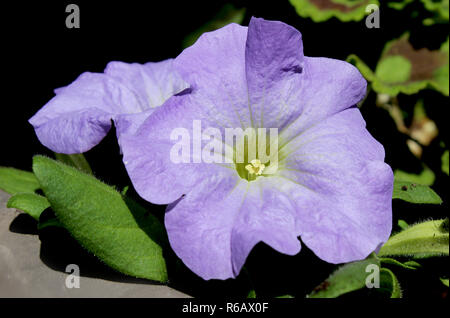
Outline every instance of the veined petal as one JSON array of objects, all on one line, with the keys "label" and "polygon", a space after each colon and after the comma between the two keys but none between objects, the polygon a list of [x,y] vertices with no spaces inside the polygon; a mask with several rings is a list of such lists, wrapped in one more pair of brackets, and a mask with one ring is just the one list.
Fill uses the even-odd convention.
[{"label": "veined petal", "polygon": [[181,92],[189,86],[176,72],[173,67],[173,59],[168,59],[160,62],[151,62],[143,64],[135,63],[127,63],[114,61],[109,63],[105,69],[104,73],[121,83],[136,94],[136,96],[143,111],[160,106],[170,97]]},{"label": "veined petal", "polygon": [[160,62],[142,64],[134,63],[112,62],[108,64],[104,74],[84,73],[68,86],[60,88],[55,90],[56,96],[49,102],[34,116],[30,120],[41,143],[54,151],[62,153],[79,153],[87,151],[100,142],[110,129],[111,125],[111,119],[115,121],[119,143],[121,134],[134,133],[149,115],[153,112],[154,108],[161,105],[170,97],[185,90],[188,86],[173,69],[173,59]]},{"label": "veined petal", "polygon": [[203,180],[202,184],[188,194],[166,213],[165,221],[170,243],[175,252],[189,268],[204,279],[225,279],[237,276],[252,248],[259,242],[264,242],[281,252],[292,255],[298,253],[300,249],[300,243],[295,233],[295,219],[291,204],[287,198],[279,195],[275,189],[269,183],[259,182],[249,183],[233,175],[218,176]]},{"label": "veined petal", "polygon": [[279,252],[290,255],[295,255],[301,250],[301,245],[298,237],[300,233],[297,228],[297,222],[295,208],[289,197],[280,192],[276,183],[272,182],[266,178],[260,178],[255,181],[249,183],[248,193],[240,211],[235,220],[232,231],[231,242],[231,246],[233,267],[235,275],[238,275],[244,264],[250,252],[257,243],[263,242]]},{"label": "veined petal", "polygon": [[[194,102],[190,94],[171,97],[162,107],[156,109],[145,121],[135,134],[126,134],[121,136],[121,145],[124,155],[123,160],[129,175],[137,192],[145,199],[155,204],[169,204],[193,189],[205,178],[220,173],[224,169],[230,174],[237,175],[231,163],[202,163],[202,149],[208,141],[202,139],[198,135],[200,142],[198,151],[194,151],[193,142],[194,137],[193,124],[198,119],[204,130],[210,123],[202,111],[200,106]],[[188,137],[189,148],[188,153],[182,154],[184,162],[174,162],[171,157],[171,149],[181,140],[178,135],[171,139],[172,133],[180,130],[184,131]]]},{"label": "veined petal", "polygon": [[28,121],[34,126],[37,135],[42,144],[56,152],[63,153],[81,153],[93,148],[107,133],[111,126],[111,120],[115,114],[124,113],[133,113],[139,111],[138,103],[133,93],[115,80],[103,74],[83,73],[72,84],[57,91],[57,95]]},{"label": "veined petal", "polygon": [[[248,86],[249,100],[252,113],[253,127],[279,127],[279,123],[283,123],[297,117],[301,110],[301,105],[295,104],[298,94],[302,87],[303,59],[304,61],[302,37],[299,31],[288,25],[278,21],[269,21],[253,17],[249,23],[245,54],[246,77]],[[292,102],[292,107],[285,107],[288,102]]]},{"label": "veined petal", "polygon": [[225,279],[236,276],[233,271],[231,251],[231,233],[235,219],[240,210],[247,191],[247,185],[236,175],[229,174],[225,176],[217,175],[203,180],[201,184],[190,192],[165,214],[165,223],[171,247],[175,252],[191,270],[204,279]]},{"label": "veined petal", "polygon": [[279,123],[280,132],[280,137],[289,140],[313,125],[328,117],[340,112],[357,104],[364,96],[366,92],[367,83],[357,68],[347,62],[328,58],[322,58],[304,57],[304,73],[302,79],[301,87],[297,92],[292,94],[286,102],[283,102],[284,109],[300,109],[299,116],[288,118],[288,120]]},{"label": "veined petal", "polygon": [[303,242],[323,260],[333,263],[340,263],[363,259],[389,238],[392,225],[392,213],[391,200],[393,185],[393,174],[389,166],[384,163],[384,148],[365,130],[365,124],[358,109],[351,108],[328,118],[312,127],[283,147],[281,155],[284,161],[276,178],[280,186],[280,190],[288,195],[296,206],[299,232]]},{"label": "veined petal", "polygon": [[206,116],[217,122],[216,126],[231,127],[250,127],[250,114],[245,73],[245,47],[247,35],[247,28],[234,24],[230,24],[216,31],[204,33],[195,44],[187,48],[175,59],[174,66],[184,80],[190,84],[192,91],[191,95],[197,104],[201,105]]}]

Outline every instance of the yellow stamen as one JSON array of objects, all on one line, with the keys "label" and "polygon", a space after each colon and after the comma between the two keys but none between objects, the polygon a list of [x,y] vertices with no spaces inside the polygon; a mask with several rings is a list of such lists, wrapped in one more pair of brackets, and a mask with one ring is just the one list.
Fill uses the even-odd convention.
[{"label": "yellow stamen", "polygon": [[261,175],[262,175],[263,170],[265,169],[265,165],[261,163],[262,162],[258,159],[255,159],[251,161],[251,163],[246,165],[245,168],[250,174]]}]

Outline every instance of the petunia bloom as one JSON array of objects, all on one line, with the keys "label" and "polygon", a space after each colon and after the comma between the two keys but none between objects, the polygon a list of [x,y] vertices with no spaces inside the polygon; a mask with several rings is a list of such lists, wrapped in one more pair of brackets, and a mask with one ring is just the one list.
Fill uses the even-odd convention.
[{"label": "petunia bloom", "polygon": [[83,73],[70,85],[55,90],[56,95],[39,111],[28,121],[33,125],[39,141],[47,147],[56,152],[69,154],[86,152],[99,143],[106,135],[111,127],[111,119],[115,123],[119,140],[121,135],[134,132],[139,126],[157,107],[161,105],[171,96],[181,92],[187,88],[187,83],[183,81],[173,69],[173,58],[161,62],[141,64],[136,63],[110,62],[103,73]]},{"label": "petunia bloom", "polygon": [[[237,276],[252,248],[261,241],[282,253],[293,255],[301,250],[300,240],[320,258],[331,263],[341,263],[364,259],[388,239],[391,231],[393,175],[391,168],[384,162],[384,148],[366,130],[364,121],[356,105],[366,94],[366,82],[357,69],[344,61],[303,56],[302,35],[294,28],[281,22],[252,18],[248,27],[231,24],[219,30],[202,35],[194,45],[184,50],[174,61],[174,68],[191,87],[190,93],[172,97],[149,117],[136,132],[123,138],[124,162],[137,192],[148,201],[158,204],[170,204],[165,215],[165,224],[172,249],[192,271],[205,279],[225,279]],[[226,128],[278,128],[277,167],[269,172],[272,163],[263,165],[258,157],[243,163],[205,163],[192,152],[181,163],[171,160],[170,153],[177,141],[170,136],[179,128],[194,135],[195,121],[224,133]],[[222,141],[224,148],[236,146]],[[201,143],[204,147],[208,142],[202,139]]]}]

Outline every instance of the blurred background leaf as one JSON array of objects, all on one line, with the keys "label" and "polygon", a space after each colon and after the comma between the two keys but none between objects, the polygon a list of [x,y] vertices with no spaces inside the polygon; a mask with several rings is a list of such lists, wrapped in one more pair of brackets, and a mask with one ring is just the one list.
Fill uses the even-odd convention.
[{"label": "blurred background leaf", "polygon": [[360,21],[366,16],[366,6],[370,4],[379,5],[379,2],[374,0],[290,0],[290,2],[295,8],[297,12],[301,17],[310,18],[315,22],[322,22],[334,17],[344,22],[351,21]]},{"label": "blurred background leaf", "polygon": [[430,50],[426,48],[415,49],[409,41],[409,34],[405,34],[398,39],[388,42],[385,47],[374,72],[359,58],[355,55],[351,55],[346,59],[358,67],[367,80],[372,82],[373,89],[378,93],[395,96],[400,93],[409,94],[414,94],[425,88],[431,88],[436,90],[447,96],[449,95],[449,57],[448,40],[442,44],[440,50]]},{"label": "blurred background leaf", "polygon": [[196,41],[203,33],[213,31],[231,23],[235,23],[240,24],[242,23],[246,12],[245,8],[237,8],[231,4],[225,4],[215,16],[201,27],[195,31],[186,36],[183,42],[183,47],[185,48],[195,43]]}]

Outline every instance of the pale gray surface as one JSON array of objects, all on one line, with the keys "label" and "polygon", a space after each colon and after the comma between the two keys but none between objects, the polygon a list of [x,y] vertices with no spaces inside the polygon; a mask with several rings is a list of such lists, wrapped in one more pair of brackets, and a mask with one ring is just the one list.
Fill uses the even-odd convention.
[{"label": "pale gray surface", "polygon": [[56,271],[44,264],[40,257],[40,251],[41,243],[37,235],[13,233],[10,229],[11,223],[21,213],[13,209],[9,209],[5,206],[10,195],[0,190],[0,297],[154,297],[171,298],[188,297],[187,295],[166,286],[156,285],[149,283],[120,282],[88,277],[83,277],[83,271],[81,267],[80,288],[67,289],[65,283],[68,274],[61,271]]}]

